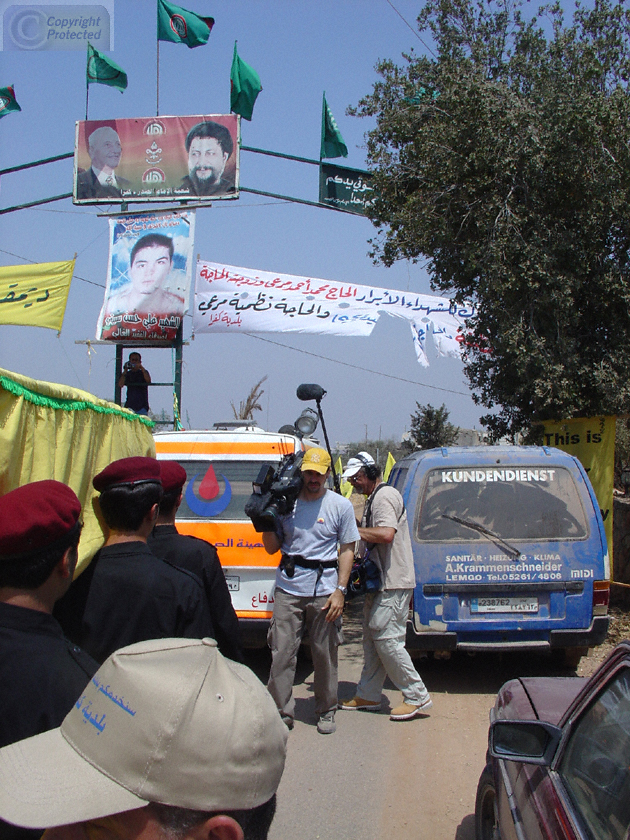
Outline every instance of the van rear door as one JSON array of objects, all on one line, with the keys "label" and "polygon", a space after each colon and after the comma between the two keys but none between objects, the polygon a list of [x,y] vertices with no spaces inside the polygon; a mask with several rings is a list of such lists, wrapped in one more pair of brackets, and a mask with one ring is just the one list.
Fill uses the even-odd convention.
[{"label": "van rear door", "polygon": [[417,581],[409,646],[427,650],[533,648],[588,646],[602,642],[607,630],[607,616],[593,617],[597,585],[606,580],[604,526],[585,474],[574,458],[556,450],[527,447],[451,448],[402,461],[392,481],[404,482],[406,502],[413,515],[410,519]]}]

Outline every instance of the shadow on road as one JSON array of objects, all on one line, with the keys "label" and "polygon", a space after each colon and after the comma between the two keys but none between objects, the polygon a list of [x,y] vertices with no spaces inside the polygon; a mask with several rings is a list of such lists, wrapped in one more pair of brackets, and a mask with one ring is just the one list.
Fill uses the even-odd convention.
[{"label": "shadow on road", "polygon": [[[430,692],[444,692],[452,694],[495,694],[507,680],[524,676],[558,676],[575,677],[575,670],[565,667],[550,654],[514,652],[510,653],[453,653],[449,659],[436,659],[431,655],[413,660]],[[355,599],[347,605],[344,615],[344,642],[339,661],[360,668],[363,656],[361,643],[362,635],[361,619],[363,607],[363,599]],[[271,658],[269,649],[246,650],[245,662],[263,682],[267,682]],[[301,647],[296,670],[296,683],[304,683],[312,690],[312,665],[307,644]],[[355,684],[343,681],[343,676],[339,686],[339,697],[344,698],[352,695]],[[388,681],[385,688],[395,688]],[[304,720],[309,719],[305,709]]]}]

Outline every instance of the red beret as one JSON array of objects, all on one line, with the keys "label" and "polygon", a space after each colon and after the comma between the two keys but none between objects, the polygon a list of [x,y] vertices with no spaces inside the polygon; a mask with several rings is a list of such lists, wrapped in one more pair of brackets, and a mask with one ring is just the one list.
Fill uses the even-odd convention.
[{"label": "red beret", "polygon": [[155,459],[147,457],[135,456],[117,460],[108,466],[93,478],[93,486],[99,492],[121,485],[133,485],[150,482],[161,483],[159,463]]},{"label": "red beret", "polygon": [[187,472],[177,461],[166,461],[159,461],[162,485],[165,493],[173,493],[178,490],[181,490],[187,479]]},{"label": "red beret", "polygon": [[45,480],[27,484],[9,492],[0,498],[0,557],[15,557],[26,556],[52,545],[68,535],[77,524],[81,513],[81,505],[74,491],[66,485],[55,480]]}]

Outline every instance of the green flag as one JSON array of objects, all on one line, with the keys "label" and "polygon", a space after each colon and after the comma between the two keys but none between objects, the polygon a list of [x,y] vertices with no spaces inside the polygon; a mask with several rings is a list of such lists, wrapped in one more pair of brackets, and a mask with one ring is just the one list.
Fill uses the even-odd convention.
[{"label": "green flag", "polygon": [[208,40],[210,32],[214,24],[214,19],[210,17],[203,17],[165,0],[158,0],[157,7],[158,18],[157,23],[158,40],[184,43],[190,48],[204,45]]},{"label": "green flag", "polygon": [[245,119],[251,121],[255,102],[258,95],[262,89],[260,79],[255,70],[238,56],[236,43],[235,41],[233,59],[230,78],[231,83],[230,108],[232,112],[239,114]]},{"label": "green flag", "polygon": [[324,92],[323,99],[321,143],[320,159],[340,157],[340,156],[347,157],[348,153],[347,147],[344,141],[333,116],[328,106]]},{"label": "green flag", "polygon": [[90,42],[87,43],[87,62],[86,73],[87,85],[97,83],[117,88],[122,92],[126,89],[128,84],[127,75],[115,62],[94,48]]},{"label": "green flag", "polygon": [[16,100],[13,85],[4,88],[0,88],[0,119],[13,111],[21,111],[21,108]]}]

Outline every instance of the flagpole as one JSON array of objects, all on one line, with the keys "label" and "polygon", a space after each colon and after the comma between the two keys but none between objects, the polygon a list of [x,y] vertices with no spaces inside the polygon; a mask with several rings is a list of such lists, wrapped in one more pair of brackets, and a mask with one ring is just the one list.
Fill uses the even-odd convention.
[{"label": "flagpole", "polygon": [[87,122],[88,119],[88,115],[89,95],[89,83],[86,79],[86,114],[85,118]]},{"label": "flagpole", "polygon": [[160,42],[158,39],[157,44],[157,57],[156,80],[156,116],[159,116],[159,76],[160,70],[159,66],[160,52]]}]

